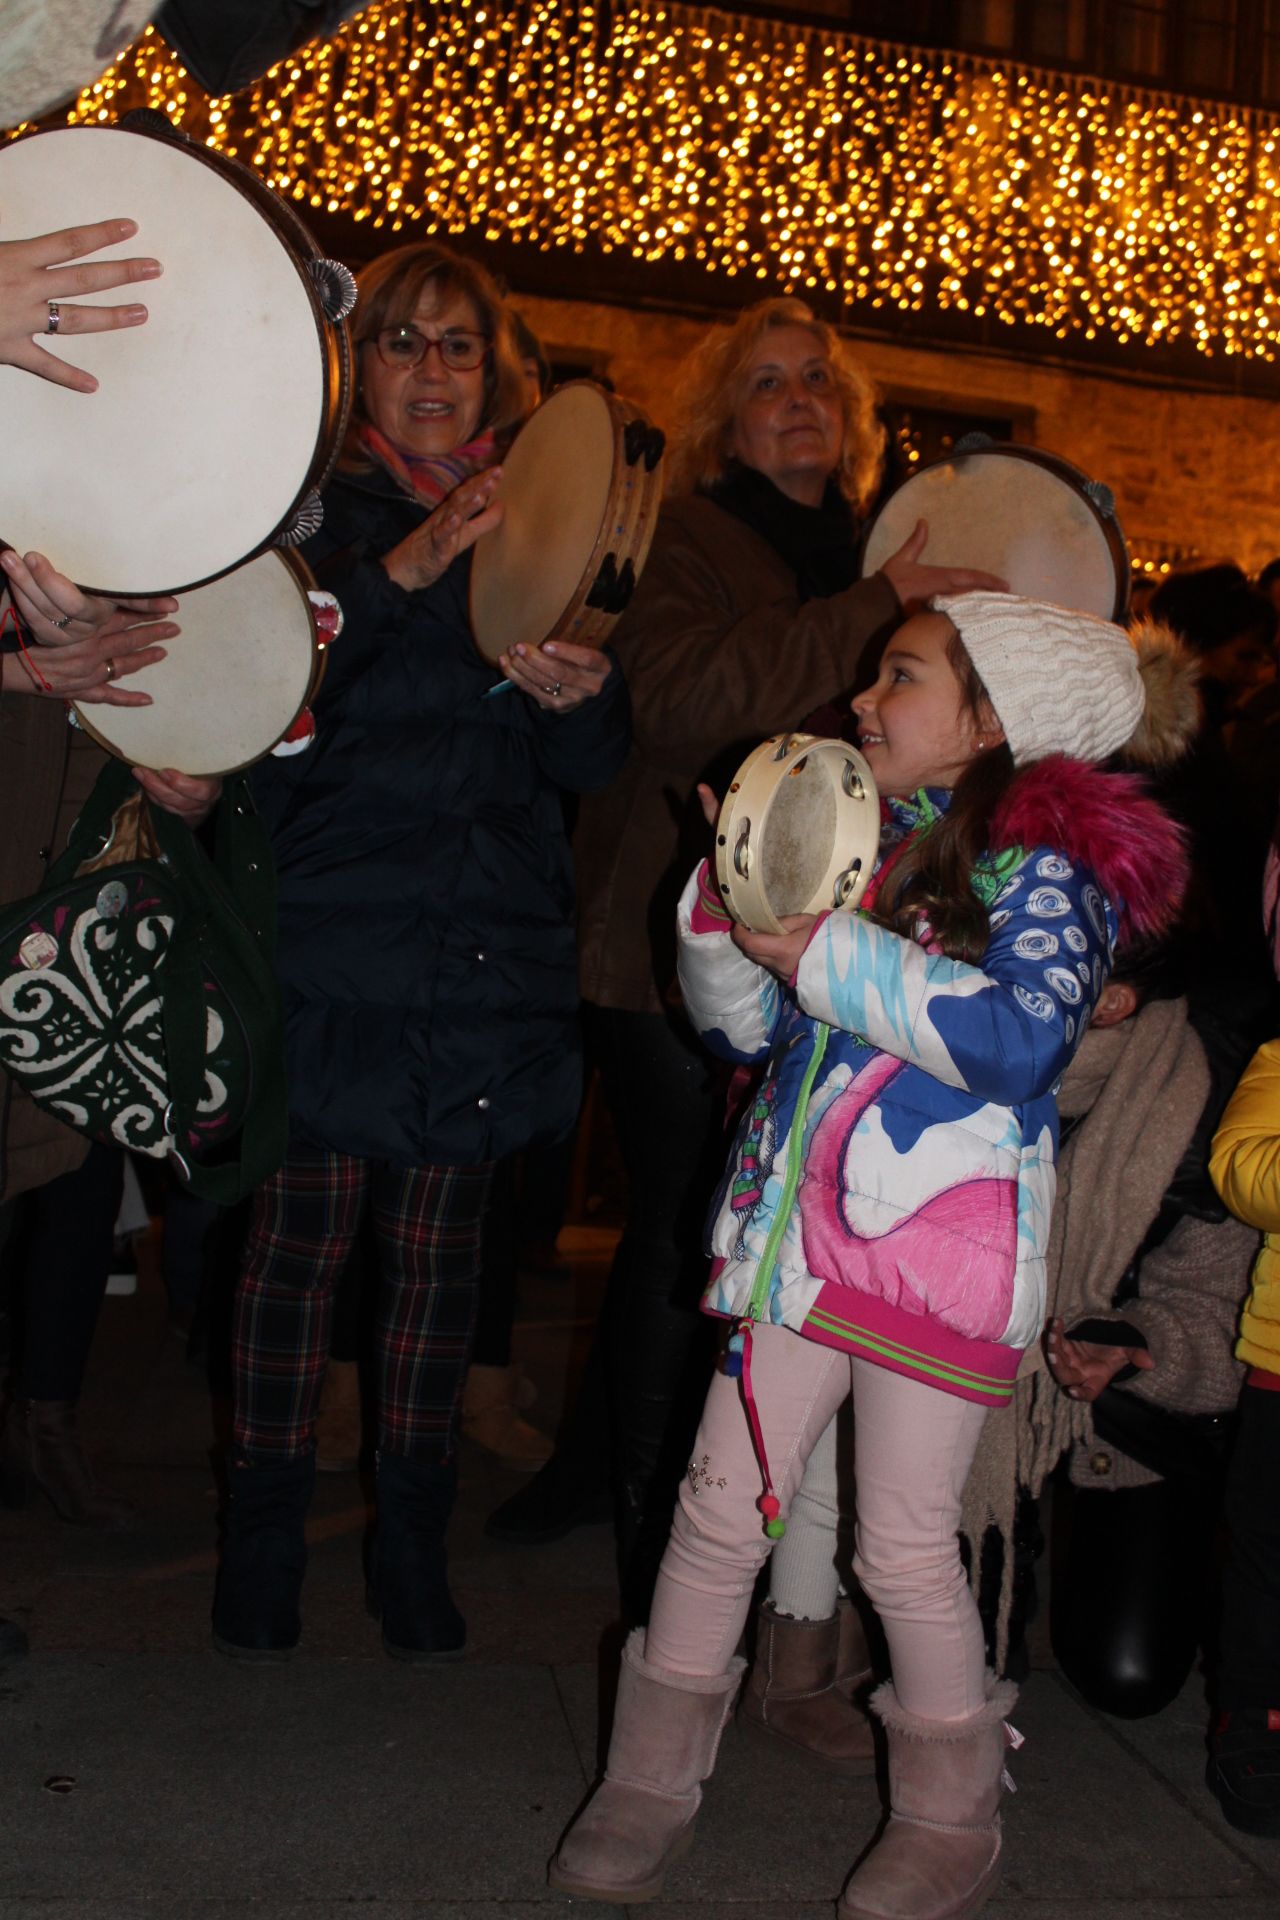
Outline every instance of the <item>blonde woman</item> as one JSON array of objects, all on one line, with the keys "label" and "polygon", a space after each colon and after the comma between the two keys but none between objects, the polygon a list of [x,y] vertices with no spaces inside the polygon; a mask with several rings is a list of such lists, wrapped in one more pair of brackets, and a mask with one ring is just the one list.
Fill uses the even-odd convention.
[{"label": "blonde woman", "polygon": [[575,841],[580,900],[581,972],[590,1046],[614,1120],[629,1181],[630,1205],[578,1411],[557,1457],[489,1521],[493,1537],[534,1545],[595,1514],[610,1477],[617,1505],[624,1614],[643,1621],[709,1369],[696,1307],[705,1273],[698,1232],[722,1164],[723,1097],[712,1065],[673,1003],[676,898],[706,834],[694,787],[709,780],[719,792],[746,749],[848,692],[866,648],[911,605],[933,594],[992,584],[988,575],[919,565],[923,529],[872,579],[858,579],[858,525],[879,483],[883,442],[873,382],[832,329],[796,298],[770,298],[708,335],[685,373],[668,491],[643,579],[613,638],[633,698],[634,746],[620,779],[584,801]]}]

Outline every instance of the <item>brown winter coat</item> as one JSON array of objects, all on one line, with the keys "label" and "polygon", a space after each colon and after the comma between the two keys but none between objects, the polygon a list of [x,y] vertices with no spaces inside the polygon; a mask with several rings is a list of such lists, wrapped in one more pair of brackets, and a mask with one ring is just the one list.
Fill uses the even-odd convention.
[{"label": "brown winter coat", "polygon": [[692,789],[706,779],[721,793],[745,753],[772,732],[798,726],[815,708],[848,692],[865,648],[898,616],[897,596],[878,574],[832,596],[801,602],[792,570],[759,534],[707,498],[684,495],[664,502],[649,559],[634,601],[611,637],[631,691],[634,743],[624,770],[606,791],[584,797],[574,844],[578,878],[581,978],[583,998],[605,1007],[654,1012],[663,1007],[675,975],[675,907],[683,881],[707,845],[707,830]]},{"label": "brown winter coat", "polygon": [[[88,737],[70,728],[60,700],[8,693],[0,698],[0,903],[18,900],[40,889],[53,858],[64,849],[71,828],[107,756]],[[88,1139],[40,1110],[6,1075],[0,1072],[0,1203],[80,1166],[88,1151]]]}]

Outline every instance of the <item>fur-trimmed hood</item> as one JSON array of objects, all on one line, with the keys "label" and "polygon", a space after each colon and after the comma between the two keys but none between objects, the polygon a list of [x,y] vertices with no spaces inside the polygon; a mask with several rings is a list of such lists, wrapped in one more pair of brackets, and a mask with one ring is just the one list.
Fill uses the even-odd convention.
[{"label": "fur-trimmed hood", "polygon": [[1177,918],[1190,875],[1184,831],[1156,800],[1140,775],[1109,772],[1060,754],[1037,761],[1017,774],[993,816],[991,850],[998,853],[1013,847],[1050,846],[1092,870],[1119,915],[1121,948],[1133,937],[1150,937],[1166,933]]}]

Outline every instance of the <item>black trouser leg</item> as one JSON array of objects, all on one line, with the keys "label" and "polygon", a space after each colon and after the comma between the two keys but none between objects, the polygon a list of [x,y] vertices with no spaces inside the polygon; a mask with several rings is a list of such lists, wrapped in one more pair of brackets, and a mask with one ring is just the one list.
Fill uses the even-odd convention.
[{"label": "black trouser leg", "polygon": [[472,1350],[472,1365],[505,1367],[510,1363],[512,1334],[517,1303],[518,1215],[518,1163],[513,1157],[495,1166],[483,1229],[483,1251],[475,1337]]},{"label": "black trouser leg", "polygon": [[94,1143],[80,1168],[56,1178],[27,1196],[19,1210],[11,1249],[21,1277],[16,1292],[18,1331],[14,1349],[14,1370],[26,1398],[43,1402],[75,1402],[80,1396],[88,1357],[106,1288],[123,1180],[123,1151]]},{"label": "black trouser leg", "polygon": [[1051,1609],[1051,1635],[1054,1654],[1065,1675],[1091,1705],[1116,1716],[1139,1719],[1161,1711],[1177,1696],[1193,1665],[1205,1631],[1207,1583],[1218,1504],[1216,1484],[1171,1478],[1139,1487],[1110,1490],[1061,1486],[1055,1496],[1055,1524],[1064,1519],[1069,1529],[1068,1549],[1055,1570]]},{"label": "black trouser leg", "polygon": [[1246,1384],[1241,1395],[1238,1426],[1227,1478],[1226,1501],[1229,1547],[1224,1577],[1220,1652],[1216,1692],[1218,1707],[1225,1709],[1256,1707],[1280,1711],[1280,1392]]},{"label": "black trouser leg", "polygon": [[612,1421],[614,1475],[619,1498],[619,1545],[624,1611],[631,1619],[644,1619],[708,1383],[714,1335],[698,1308],[707,1268],[701,1230],[724,1155],[719,1074],[690,1029],[676,1017],[589,1008],[591,1039],[628,1179],[628,1215],[607,1285],[601,1330]]}]

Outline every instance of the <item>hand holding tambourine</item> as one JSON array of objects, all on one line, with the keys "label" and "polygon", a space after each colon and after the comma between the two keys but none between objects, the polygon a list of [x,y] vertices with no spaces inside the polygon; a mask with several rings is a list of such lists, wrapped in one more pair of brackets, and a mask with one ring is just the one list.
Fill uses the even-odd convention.
[{"label": "hand holding tambourine", "polygon": [[[783,981],[790,980],[798,966],[817,918],[815,912],[782,916],[779,922],[780,932],[755,932],[735,920],[731,936],[735,945],[751,960],[770,971]],[[721,809],[719,801],[709,786],[699,782],[697,792],[708,826],[716,828]]]}]

